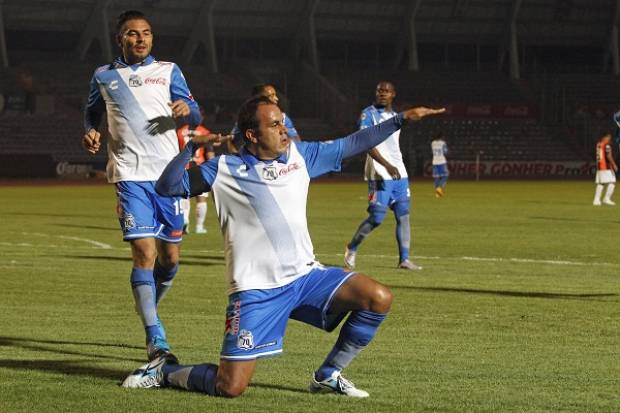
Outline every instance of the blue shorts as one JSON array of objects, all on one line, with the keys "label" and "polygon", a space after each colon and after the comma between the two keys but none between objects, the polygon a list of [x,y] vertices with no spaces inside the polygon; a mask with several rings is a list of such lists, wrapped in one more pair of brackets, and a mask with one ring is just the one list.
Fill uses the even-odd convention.
[{"label": "blue shorts", "polygon": [[368,181],[368,196],[369,206],[379,206],[392,207],[396,202],[403,201],[409,202],[410,198],[409,182],[407,178],[402,178],[397,180],[386,180]]},{"label": "blue shorts", "polygon": [[155,182],[149,181],[140,182],[132,181],[123,181],[116,183],[117,205],[117,212],[124,239],[126,241],[143,238],[154,237],[170,242],[178,242],[182,241],[183,213],[180,203],[180,198],[176,197],[172,198],[164,197],[157,194],[154,187]]},{"label": "blue shorts", "polygon": [[449,176],[449,172],[447,166],[447,164],[441,164],[437,165],[433,165],[432,168],[432,177],[435,178],[444,177]]},{"label": "blue shorts", "polygon": [[276,355],[282,352],[284,335],[289,318],[294,319],[331,332],[345,317],[347,313],[327,314],[333,298],[338,289],[353,273],[334,267],[319,267],[289,284],[273,289],[250,290],[234,293],[229,296],[221,358],[228,360],[252,360],[257,358]]}]

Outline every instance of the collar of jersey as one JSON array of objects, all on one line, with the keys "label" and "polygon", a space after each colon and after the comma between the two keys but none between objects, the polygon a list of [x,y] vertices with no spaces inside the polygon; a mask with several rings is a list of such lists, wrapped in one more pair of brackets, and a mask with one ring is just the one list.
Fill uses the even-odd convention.
[{"label": "collar of jersey", "polygon": [[117,67],[129,67],[136,68],[140,66],[145,66],[150,64],[154,62],[155,60],[154,56],[148,55],[142,62],[134,64],[135,65],[130,65],[124,60],[123,56],[121,56],[117,57],[114,61],[114,66]]},{"label": "collar of jersey", "polygon": [[371,107],[376,111],[379,113],[385,112],[388,113],[394,113],[394,111],[393,110],[388,112],[389,111],[386,111],[385,107],[378,107],[373,104]]},{"label": "collar of jersey", "polygon": [[242,147],[239,153],[242,160],[249,166],[254,166],[260,163],[270,164],[274,161],[281,163],[286,164],[288,160],[288,156],[287,153],[284,153],[272,160],[260,160],[253,154],[244,147]]}]

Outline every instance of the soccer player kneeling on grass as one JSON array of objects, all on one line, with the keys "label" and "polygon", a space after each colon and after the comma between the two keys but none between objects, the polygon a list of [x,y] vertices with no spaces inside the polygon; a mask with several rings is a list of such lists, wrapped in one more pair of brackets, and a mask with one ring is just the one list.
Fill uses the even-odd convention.
[{"label": "soccer player kneeling on grass", "polygon": [[126,378],[122,385],[130,388],[175,387],[217,396],[234,397],[241,395],[250,383],[258,358],[276,355],[282,352],[283,338],[289,317],[331,332],[348,315],[334,347],[310,380],[309,391],[334,393],[366,398],[369,394],[342,377],[341,372],[370,342],[389,311],[392,301],[391,290],[367,276],[339,268],[322,266],[315,258],[307,226],[306,205],[310,179],[340,169],[342,160],[366,151],[383,141],[408,121],[414,121],[444,111],[420,107],[408,110],[384,122],[331,142],[293,142],[289,139],[280,109],[266,97],[256,97],[246,102],[239,111],[238,126],[246,142],[237,155],[221,155],[187,172],[184,167],[190,158],[194,145],[220,139],[220,135],[197,136],[166,168],[155,187],[163,196],[186,196],[212,190],[220,224],[224,233],[227,274],[230,287],[229,304],[226,311],[226,326],[219,364],[178,365],[163,357],[141,367]]}]

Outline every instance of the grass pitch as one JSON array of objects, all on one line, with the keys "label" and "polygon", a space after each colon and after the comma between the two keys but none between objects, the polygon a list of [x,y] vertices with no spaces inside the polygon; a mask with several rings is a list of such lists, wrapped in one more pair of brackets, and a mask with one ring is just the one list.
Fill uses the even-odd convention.
[{"label": "grass pitch", "polygon": [[[618,251],[620,208],[591,206],[594,186],[591,182],[449,182],[446,198],[435,199],[430,181],[413,184],[413,259],[425,268],[420,272],[398,271],[393,219],[390,215],[359,249],[357,268],[389,286],[395,294],[393,310],[374,341],[346,371],[345,375],[372,395],[368,400],[352,400],[330,395],[311,395],[305,391],[311,373],[321,362],[337,337],[293,321],[289,324],[283,356],[260,361],[252,385],[241,399],[226,400],[175,390],[126,390],[118,386],[122,378],[144,361],[143,331],[133,307],[129,283],[130,262],[128,246],[120,240],[112,185],[3,187],[0,196],[2,223],[0,287],[0,412],[153,412],[160,411],[193,412],[216,411],[285,412],[620,412],[620,261]],[[174,287],[159,308],[174,350],[184,364],[217,360],[224,325],[225,291],[221,237],[210,202],[206,235],[189,234],[183,242],[181,268]],[[325,264],[341,265],[344,246],[365,216],[366,192],[364,183],[320,183],[311,186],[308,214],[311,233],[318,259]]]}]

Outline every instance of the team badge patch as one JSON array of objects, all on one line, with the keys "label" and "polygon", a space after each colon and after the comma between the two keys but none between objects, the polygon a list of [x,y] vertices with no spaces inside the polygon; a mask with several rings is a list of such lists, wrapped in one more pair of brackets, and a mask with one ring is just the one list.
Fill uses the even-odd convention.
[{"label": "team badge patch", "polygon": [[271,180],[276,180],[278,176],[275,166],[266,166],[263,170],[263,179],[273,181]]},{"label": "team badge patch", "polygon": [[136,227],[136,224],[135,219],[132,214],[128,213],[124,213],[121,218],[121,225],[124,231],[126,231],[132,229]]},{"label": "team badge patch", "polygon": [[130,87],[137,87],[142,86],[143,83],[142,80],[139,75],[133,74],[129,77],[128,83]]},{"label": "team badge patch", "polygon": [[239,331],[241,300],[235,300],[233,304],[229,308],[227,312],[225,324],[225,335],[237,335]]},{"label": "team badge patch", "polygon": [[238,337],[237,342],[237,347],[244,350],[250,350],[254,348],[254,343],[253,336],[251,332],[246,330],[241,330]]}]

